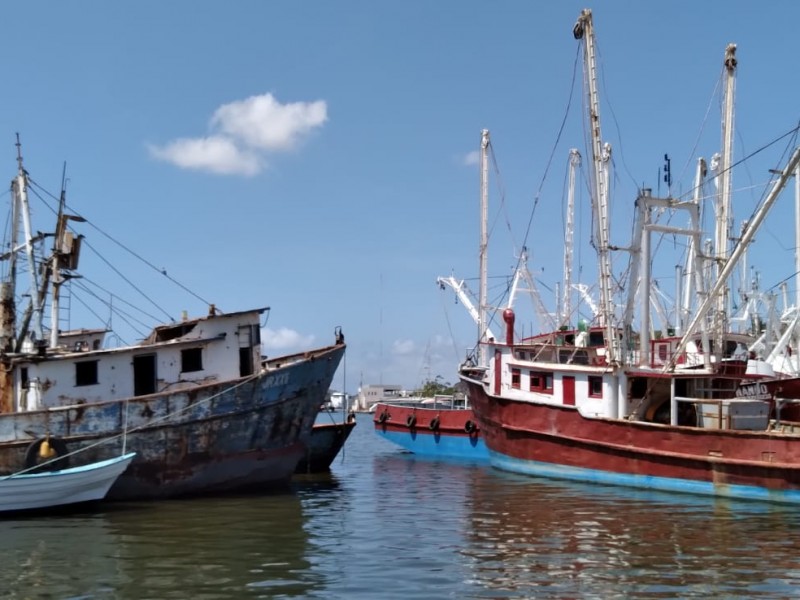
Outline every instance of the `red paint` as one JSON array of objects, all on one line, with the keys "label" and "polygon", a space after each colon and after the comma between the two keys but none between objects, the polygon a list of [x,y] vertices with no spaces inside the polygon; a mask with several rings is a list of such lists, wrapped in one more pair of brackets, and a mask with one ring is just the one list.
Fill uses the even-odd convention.
[{"label": "red paint", "polygon": [[713,482],[717,484],[736,484],[757,486],[769,489],[800,489],[800,444],[797,437],[772,432],[725,430],[667,426],[619,419],[585,418],[574,408],[505,399],[501,402],[487,396],[479,382],[467,380],[474,409],[482,424],[484,437],[491,450],[517,459],[544,462],[597,470]]},{"label": "red paint", "polygon": [[[377,403],[374,411],[373,422],[376,430],[380,430],[400,432],[409,432],[413,430],[418,435],[442,435],[464,437],[471,437],[465,429],[466,421],[476,422],[475,413],[470,409],[456,408],[448,409],[401,406],[385,403]],[[408,418],[412,415],[416,416],[413,428],[408,425]],[[435,418],[438,418],[438,427],[432,429],[431,424]]]},{"label": "red paint", "polygon": [[575,406],[575,378],[570,376],[564,376],[562,379],[562,390],[563,401],[565,405],[570,406]]},{"label": "red paint", "polygon": [[501,391],[502,358],[500,350],[496,348],[495,352],[494,367],[494,394],[499,395]]},{"label": "red paint", "polygon": [[515,314],[513,310],[509,308],[504,310],[503,315],[504,322],[506,323],[506,345],[512,346],[514,342],[514,330]]}]

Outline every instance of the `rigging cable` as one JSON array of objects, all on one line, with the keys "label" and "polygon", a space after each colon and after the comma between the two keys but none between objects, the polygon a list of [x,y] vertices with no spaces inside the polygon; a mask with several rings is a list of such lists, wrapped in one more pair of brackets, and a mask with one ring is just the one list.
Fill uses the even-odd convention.
[{"label": "rigging cable", "polygon": [[[168,274],[165,268],[158,268],[146,259],[129,248],[121,242],[111,236],[101,229],[91,221],[82,216],[70,206],[65,204],[66,207],[76,216],[81,218],[95,230],[112,242],[149,267],[162,275],[190,295],[207,305],[213,304],[202,297]],[[29,181],[32,185],[39,189],[52,198],[57,199],[53,195],[35,181],[29,177]],[[155,303],[140,290],[133,286],[142,295],[155,305]],[[155,306],[161,310],[166,313],[161,307]],[[53,210],[47,203],[44,204]]]},{"label": "rigging cable", "polygon": [[[581,48],[578,44],[573,69],[572,80],[570,86],[570,91],[565,112],[558,131],[555,142],[550,153],[546,167],[534,198],[533,206],[530,215],[523,240],[523,246],[527,246],[527,241],[531,231],[533,220],[549,170],[551,166],[562,135],[564,131],[566,123],[572,104],[578,63],[581,55]],[[521,257],[518,261],[518,266],[521,259]]]},{"label": "rigging cable", "polygon": [[453,346],[454,353],[457,363],[460,358],[458,347],[457,347],[452,325],[450,321],[449,312],[446,307],[444,296],[440,295],[442,299],[442,303],[449,334]]}]

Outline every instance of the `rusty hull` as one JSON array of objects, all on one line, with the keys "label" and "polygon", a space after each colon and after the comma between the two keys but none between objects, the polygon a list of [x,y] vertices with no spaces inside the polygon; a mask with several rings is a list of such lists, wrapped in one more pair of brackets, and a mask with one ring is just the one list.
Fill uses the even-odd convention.
[{"label": "rusty hull", "polygon": [[83,464],[134,451],[138,456],[111,489],[108,498],[122,500],[171,497],[234,491],[287,484],[304,453],[319,407],[324,400],[345,349],[344,343],[307,353],[308,358],[292,357],[264,364],[270,367],[253,376],[176,392],[150,395],[125,400],[85,404],[48,410],[0,415],[0,471],[13,472],[23,468],[27,448],[35,441],[48,435],[62,439],[66,443],[72,464]]}]

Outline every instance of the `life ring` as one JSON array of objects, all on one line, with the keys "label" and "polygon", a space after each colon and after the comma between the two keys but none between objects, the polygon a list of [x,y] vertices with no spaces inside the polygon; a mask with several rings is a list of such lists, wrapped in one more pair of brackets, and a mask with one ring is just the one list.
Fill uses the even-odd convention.
[{"label": "life ring", "polygon": [[416,424],[416,417],[414,414],[410,414],[407,418],[406,422],[408,427],[410,428],[414,428]]},{"label": "life ring", "polygon": [[440,420],[438,416],[436,416],[430,421],[429,425],[429,429],[433,431],[435,431],[439,429],[440,425]]},{"label": "life ring", "polygon": [[388,412],[385,410],[379,414],[378,418],[378,422],[382,424],[388,419]]},{"label": "life ring", "polygon": [[[60,470],[69,467],[69,462],[68,451],[65,442],[59,438],[47,436],[46,438],[41,438],[30,444],[26,451],[25,460],[25,465],[26,469],[31,469],[37,467],[37,470],[46,471]],[[43,446],[51,451],[50,456],[42,456]],[[63,457],[56,460],[55,457]]]},{"label": "life ring", "polygon": [[470,434],[474,433],[477,429],[477,427],[475,423],[471,420],[467,420],[465,423],[464,427],[464,431],[469,434]]}]

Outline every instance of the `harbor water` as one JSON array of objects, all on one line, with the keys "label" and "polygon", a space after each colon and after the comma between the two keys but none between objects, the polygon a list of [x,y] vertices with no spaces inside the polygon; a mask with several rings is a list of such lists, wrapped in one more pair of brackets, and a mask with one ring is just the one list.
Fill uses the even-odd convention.
[{"label": "harbor water", "polygon": [[156,502],[118,503],[51,516],[12,517],[0,521],[0,598],[93,599],[362,598],[787,598],[800,596],[800,512],[792,507],[661,494],[520,477],[492,470],[488,465],[422,460],[393,447],[373,433],[370,415],[361,415],[343,454],[336,459],[330,474],[300,476],[290,490],[278,493]]}]

